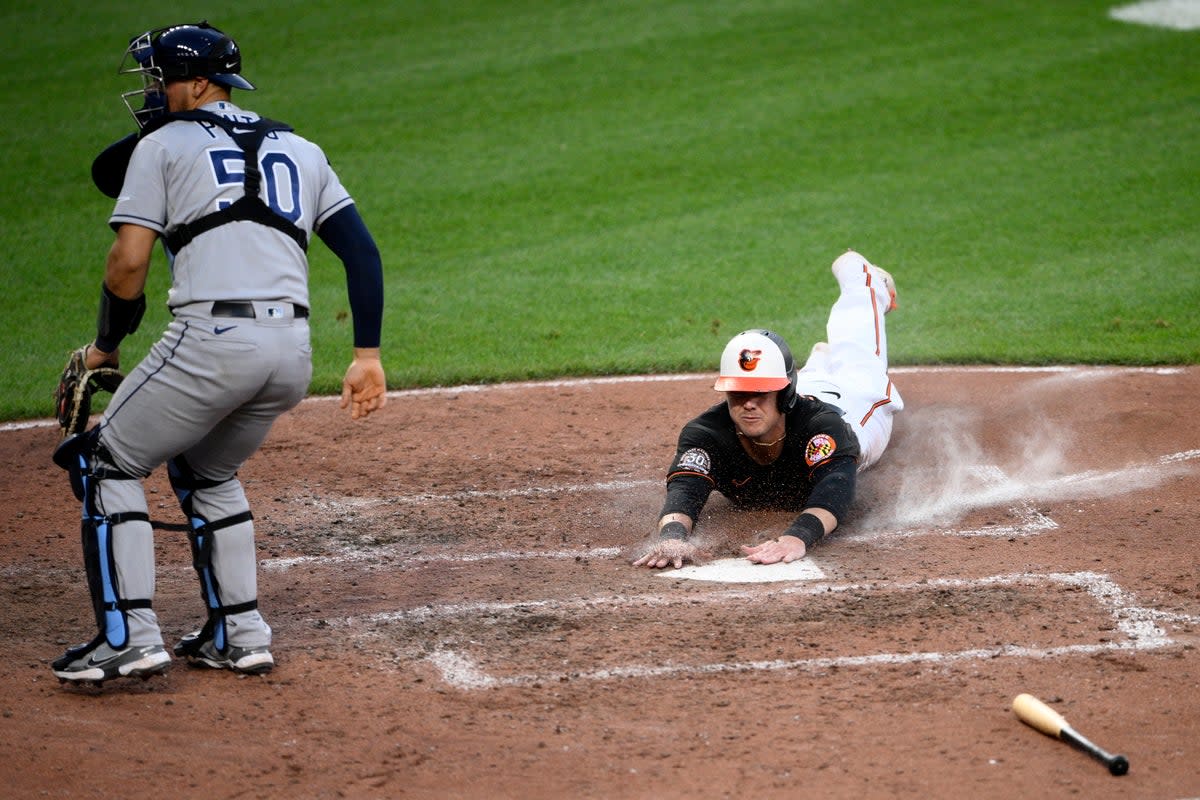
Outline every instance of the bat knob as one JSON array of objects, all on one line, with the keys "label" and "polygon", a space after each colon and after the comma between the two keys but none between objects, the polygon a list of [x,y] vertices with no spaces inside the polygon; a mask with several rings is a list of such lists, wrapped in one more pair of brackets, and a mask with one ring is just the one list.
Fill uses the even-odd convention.
[{"label": "bat knob", "polygon": [[1121,755],[1117,755],[1109,762],[1109,770],[1112,775],[1117,776],[1125,775],[1128,771],[1129,767],[1129,763],[1126,757]]}]

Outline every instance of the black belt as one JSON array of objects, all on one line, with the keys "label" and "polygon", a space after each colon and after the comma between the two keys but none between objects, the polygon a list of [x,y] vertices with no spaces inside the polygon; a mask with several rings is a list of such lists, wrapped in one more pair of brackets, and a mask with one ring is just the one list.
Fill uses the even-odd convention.
[{"label": "black belt", "polygon": [[[212,303],[211,315],[217,317],[256,318],[254,303],[247,301],[216,301]],[[310,310],[302,305],[292,304],[294,318],[307,318]]]}]

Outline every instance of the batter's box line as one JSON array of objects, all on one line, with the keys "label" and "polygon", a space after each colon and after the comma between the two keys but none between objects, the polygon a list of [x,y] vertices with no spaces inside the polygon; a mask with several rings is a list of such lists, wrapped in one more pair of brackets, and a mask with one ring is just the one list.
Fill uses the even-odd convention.
[{"label": "batter's box line", "polygon": [[[699,594],[686,595],[655,593],[610,595],[606,596],[423,605],[418,607],[331,619],[327,618],[310,620],[324,626],[354,628],[364,624],[372,627],[393,622],[411,623],[476,615],[496,616],[536,611],[569,612],[609,607],[649,607],[694,606],[745,601],[758,602],[766,595],[773,597],[796,595],[801,596],[880,590],[879,582],[859,583],[807,582],[788,586],[758,584],[751,588],[718,589]],[[1019,573],[968,579],[925,579],[884,584],[888,591],[917,591],[984,587],[997,584],[1056,582],[1085,589],[1103,605],[1111,605],[1115,608],[1136,607],[1107,576],[1092,572],[1070,573]],[[1147,611],[1151,617],[1161,614],[1164,621],[1200,623],[1200,618],[1169,612]]]},{"label": "batter's box line", "polygon": [[396,554],[397,546],[384,545],[367,548],[346,548],[338,552],[314,556],[279,557],[260,560],[259,565],[266,572],[284,572],[296,567],[310,564],[325,565],[348,563],[359,563],[370,569],[384,568],[391,570],[428,563],[441,562],[470,563],[498,560],[511,561],[534,560],[577,560],[614,557],[622,553],[622,548],[608,547],[546,551],[493,551],[478,553],[462,553]]},{"label": "batter's box line", "polygon": [[[446,619],[474,615],[495,616],[544,610],[555,612],[571,612],[608,607],[667,607],[679,605],[690,606],[761,600],[764,590],[761,586],[752,589],[738,588],[716,590],[683,598],[672,594],[612,595],[608,596],[443,604],[430,604],[412,608],[332,619],[309,620],[322,626],[354,628],[365,624],[376,630],[380,624],[422,622],[435,619]],[[801,585],[779,586],[774,584],[767,590],[771,596],[813,595],[878,588],[872,584],[847,583],[843,584],[806,583]],[[895,585],[900,589],[927,586],[928,582]]]},{"label": "batter's box line", "polygon": [[581,680],[596,681],[673,677],[681,675],[706,675],[728,673],[764,672],[785,670],[816,672],[839,668],[904,665],[917,663],[943,665],[969,660],[983,661],[1002,657],[1047,658],[1111,651],[1146,649],[1133,643],[1073,645],[1042,649],[1006,645],[993,648],[968,650],[945,653],[886,653],[867,655],[794,660],[751,661],[692,665],[636,665],[580,672],[565,672],[556,674],[495,677],[480,670],[474,661],[454,651],[446,650],[436,651],[425,659],[437,669],[445,683],[457,690],[473,690],[510,687],[537,686]]},{"label": "batter's box line", "polygon": [[[1141,607],[1107,575],[1091,572],[1039,574],[1024,573],[969,579],[941,579],[888,586],[888,590],[962,589],[998,585],[1049,583],[1082,589],[1111,614],[1115,626],[1127,640],[1040,648],[1030,646],[1010,645],[945,652],[888,653],[792,660],[770,660],[697,664],[629,665],[579,671],[501,676],[490,675],[465,653],[444,645],[424,658],[450,687],[463,690],[536,685],[583,680],[596,681],[781,670],[817,671],[841,668],[922,664],[941,665],[969,660],[981,661],[1004,657],[1043,659],[1117,651],[1138,651],[1160,649],[1175,643],[1157,623],[1188,625],[1200,624],[1200,617]],[[652,600],[661,603],[661,596],[649,598],[617,598],[559,603],[545,600],[535,606],[600,605],[619,601],[626,605]],[[496,604],[446,606],[449,616],[480,612],[495,613],[501,608]],[[795,591],[806,593],[872,588],[879,589],[877,585],[805,586]],[[677,605],[696,605],[696,597],[675,598]],[[721,599],[729,599],[731,593],[721,593]],[[370,618],[378,624],[380,615]],[[510,604],[514,610],[522,604]]]},{"label": "batter's box line", "polygon": [[465,490],[443,494],[423,493],[390,497],[353,497],[345,496],[335,499],[313,498],[297,498],[302,504],[333,511],[356,510],[391,505],[413,505],[418,506],[483,499],[507,499],[595,492],[616,492],[661,485],[662,481],[648,480],[615,480],[584,484],[570,484],[554,486],[533,486],[502,490]]}]

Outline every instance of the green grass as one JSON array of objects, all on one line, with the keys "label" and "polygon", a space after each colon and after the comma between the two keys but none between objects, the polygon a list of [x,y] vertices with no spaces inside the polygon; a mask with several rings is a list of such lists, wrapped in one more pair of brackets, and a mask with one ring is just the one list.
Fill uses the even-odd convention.
[{"label": "green grass", "polygon": [[[0,308],[0,419],[49,415],[49,394],[66,352],[92,336],[112,203],[90,185],[89,164],[99,149],[132,129],[118,92],[134,87],[114,74],[127,38],[149,26],[204,16],[237,37],[258,92],[236,94],[250,108],[287,122],[324,147],[382,247],[387,275],[384,358],[392,387],[571,375],[712,369],[727,336],[752,325],[776,327],[801,352],[820,334],[835,287],[826,267],[841,250],[853,246],[892,271],[901,287],[901,311],[890,319],[893,363],[1196,363],[1200,358],[1200,225],[1200,69],[1196,35],[1112,22],[1103,3],[1029,0],[981,3],[751,0],[697,2],[521,0],[435,2],[185,3],[169,16],[149,3],[98,4],[67,0],[61,4],[9,3],[0,18],[12,35],[0,61],[6,151]],[[319,243],[312,250],[315,393],[337,390],[352,340],[341,266]],[[123,349],[127,366],[137,362],[165,323],[166,264],[157,256],[149,285],[150,314]]]}]

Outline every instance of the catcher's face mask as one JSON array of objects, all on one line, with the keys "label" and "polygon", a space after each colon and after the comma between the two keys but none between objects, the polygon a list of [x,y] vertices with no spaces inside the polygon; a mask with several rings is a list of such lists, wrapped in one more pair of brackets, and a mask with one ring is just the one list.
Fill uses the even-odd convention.
[{"label": "catcher's face mask", "polygon": [[177,25],[154,29],[133,38],[124,55],[117,74],[136,74],[142,78],[142,88],[121,94],[122,99],[139,126],[143,127],[166,108],[163,86],[169,81],[203,77],[228,88],[252,90],[256,87],[239,74],[241,70],[241,53],[234,40],[202,20],[198,23]]},{"label": "catcher's face mask", "polygon": [[121,99],[139,127],[144,127],[152,119],[166,110],[166,99],[164,91],[164,81],[161,68],[154,63],[152,39],[163,31],[161,29],[144,33],[132,40],[124,55],[118,71],[119,75],[131,74],[139,76],[141,84],[140,88],[122,93]]}]

